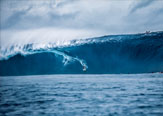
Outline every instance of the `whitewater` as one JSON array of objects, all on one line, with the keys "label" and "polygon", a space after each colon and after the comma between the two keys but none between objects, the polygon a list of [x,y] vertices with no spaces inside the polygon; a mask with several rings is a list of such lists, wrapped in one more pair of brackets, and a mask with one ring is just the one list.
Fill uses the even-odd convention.
[{"label": "whitewater", "polygon": [[161,73],[163,70],[163,32],[153,32],[148,34],[144,33],[136,34],[112,35],[81,39],[76,39],[64,41],[59,41],[40,43],[29,41],[24,42],[24,44],[9,42],[10,43],[0,47],[0,116],[15,116],[19,115],[28,116],[82,116],[125,116],[163,116],[163,74]]},{"label": "whitewater", "polygon": [[50,43],[31,43],[20,45],[22,44],[16,44],[8,46],[2,47],[0,49],[0,67],[4,67],[0,71],[0,75],[18,75],[51,74],[113,74],[144,73],[163,72],[163,32],[153,32],[148,34],[144,33],[137,34],[111,35],[91,38],[70,40],[64,41],[66,42],[61,41],[60,43],[56,42]]}]

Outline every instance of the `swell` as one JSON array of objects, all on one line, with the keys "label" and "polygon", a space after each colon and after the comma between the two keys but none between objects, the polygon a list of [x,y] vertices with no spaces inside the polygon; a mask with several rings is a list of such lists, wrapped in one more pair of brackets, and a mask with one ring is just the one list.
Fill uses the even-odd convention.
[{"label": "swell", "polygon": [[106,36],[88,39],[82,40],[75,40],[71,41],[69,45],[63,46],[56,46],[54,42],[52,45],[52,43],[39,47],[33,44],[31,44],[20,46],[16,45],[6,49],[1,50],[0,71],[0,75],[22,75],[45,74],[101,74],[134,73],[144,73],[159,72],[163,71],[163,32],[153,32],[155,33],[147,34],[123,35]]}]

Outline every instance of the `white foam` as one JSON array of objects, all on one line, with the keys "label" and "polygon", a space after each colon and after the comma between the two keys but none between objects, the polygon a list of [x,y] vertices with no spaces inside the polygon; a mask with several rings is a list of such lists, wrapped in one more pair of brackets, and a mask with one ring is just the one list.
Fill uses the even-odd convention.
[{"label": "white foam", "polygon": [[47,28],[40,28],[42,29],[38,29],[22,30],[2,30],[0,31],[1,33],[0,38],[1,36],[1,48],[6,47],[12,46],[15,45],[23,46],[23,45],[36,43],[40,45],[51,43],[55,43],[57,46],[62,45],[68,45],[70,44],[70,40],[82,39],[89,38],[97,36],[101,36],[102,34],[96,32],[96,33],[93,32],[89,30],[83,30],[65,29]]}]

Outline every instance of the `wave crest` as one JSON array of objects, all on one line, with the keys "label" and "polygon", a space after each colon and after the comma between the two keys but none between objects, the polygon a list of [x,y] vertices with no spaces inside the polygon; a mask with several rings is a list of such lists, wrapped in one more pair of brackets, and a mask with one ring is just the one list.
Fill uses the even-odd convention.
[{"label": "wave crest", "polygon": [[[0,75],[12,75],[35,74],[53,74],[76,73],[74,74],[83,73],[114,73],[143,73],[156,72],[163,71],[163,32],[157,32],[153,33],[147,34],[123,35],[116,35],[106,36],[81,40],[74,40],[68,41],[64,43],[34,44],[18,45],[14,45],[7,48],[2,48],[1,46],[0,53],[0,67],[3,67],[3,70],[0,71]],[[24,65],[28,65],[28,67],[24,67]],[[30,69],[30,67],[34,67],[34,69]],[[46,67],[48,69],[43,69]],[[10,72],[7,71],[10,70]]]}]

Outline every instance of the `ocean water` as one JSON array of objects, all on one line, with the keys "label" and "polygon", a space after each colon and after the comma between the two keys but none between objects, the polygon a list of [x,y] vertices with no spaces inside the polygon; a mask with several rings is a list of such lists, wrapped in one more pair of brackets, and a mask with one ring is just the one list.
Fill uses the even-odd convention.
[{"label": "ocean water", "polygon": [[163,116],[163,74],[157,73],[152,74],[127,74],[93,75],[48,75],[26,76],[12,76],[0,77],[0,116]]},{"label": "ocean water", "polygon": [[68,41],[66,42],[60,41],[56,43],[40,43],[42,44],[28,42],[28,44],[18,44],[17,40],[14,45],[8,46],[0,46],[0,67],[2,67],[0,71],[0,76],[11,76],[30,75],[67,74],[129,74],[144,73],[163,72],[163,31],[160,32],[153,32],[149,34],[144,33],[138,34],[114,35],[110,35],[99,37],[80,39]]}]

